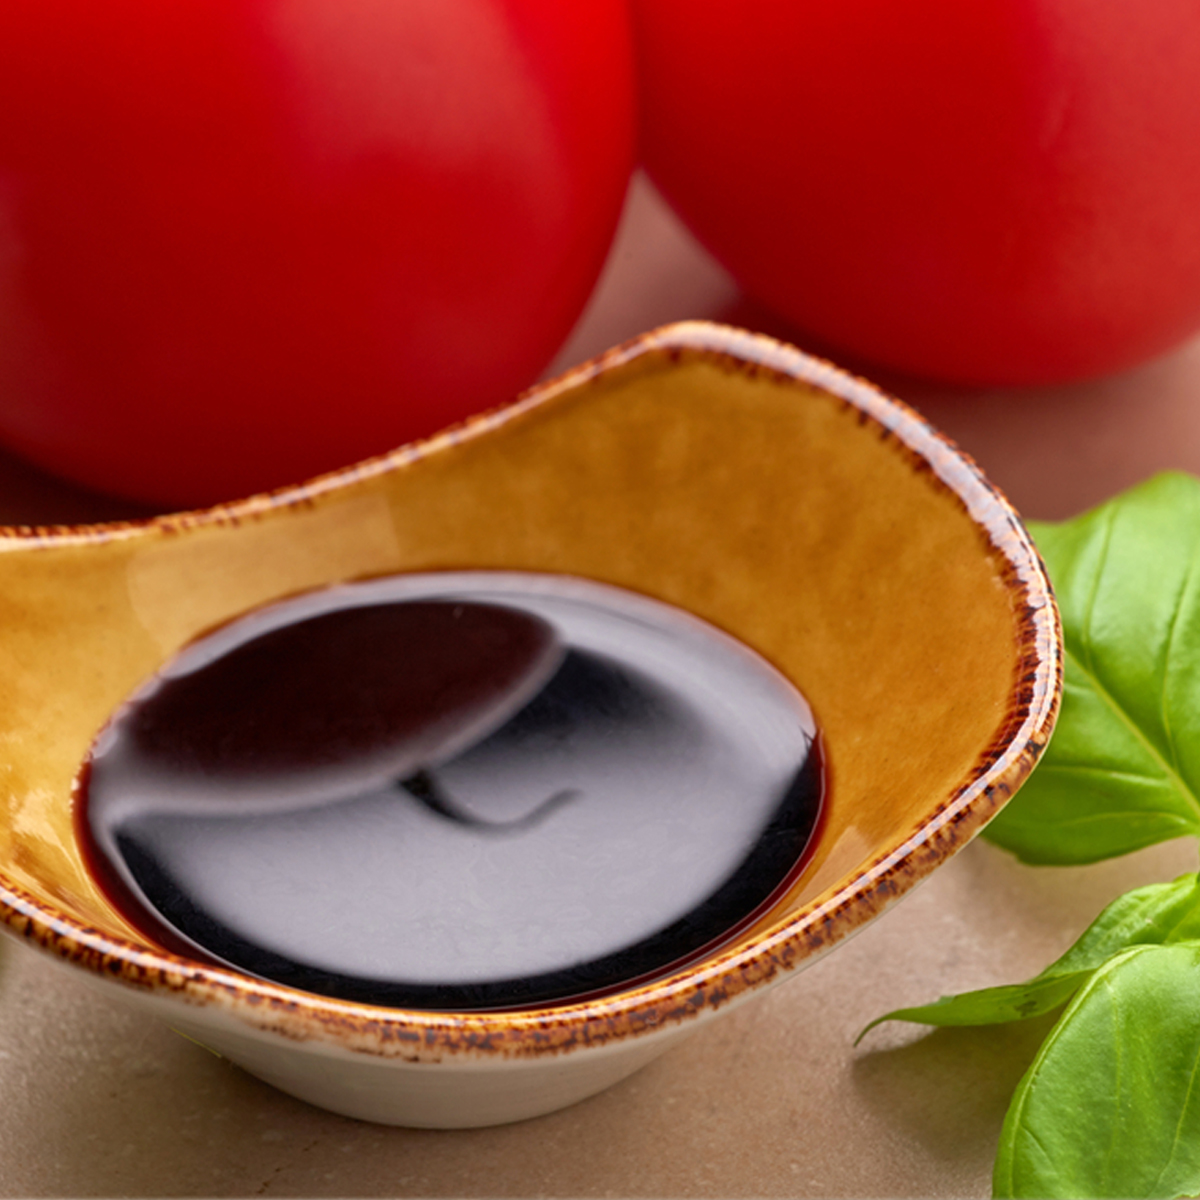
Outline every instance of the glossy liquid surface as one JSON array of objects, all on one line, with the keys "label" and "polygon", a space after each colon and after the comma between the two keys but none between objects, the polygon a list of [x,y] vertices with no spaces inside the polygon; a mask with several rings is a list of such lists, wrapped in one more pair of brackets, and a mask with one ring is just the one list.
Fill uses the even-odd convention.
[{"label": "glossy liquid surface", "polygon": [[125,916],[159,944],[303,989],[352,1000],[415,1008],[470,1009],[547,1003],[604,991],[663,971],[724,939],[796,875],[819,818],[824,778],[813,716],[793,686],[760,657],[705,623],[656,601],[584,580],[512,573],[463,572],[401,576],[327,589],[259,610],[192,644],[128,701],[99,736],[82,776],[78,826],[92,869]]}]

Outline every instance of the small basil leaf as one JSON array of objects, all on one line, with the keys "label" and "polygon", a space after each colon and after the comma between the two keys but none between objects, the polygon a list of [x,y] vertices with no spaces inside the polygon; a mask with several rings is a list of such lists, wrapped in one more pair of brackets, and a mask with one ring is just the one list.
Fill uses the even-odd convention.
[{"label": "small basil leaf", "polygon": [[1200,835],[1200,697],[1200,480],[1167,472],[1080,517],[1058,525],[1031,523],[1030,528],[1047,565],[1062,613],[1066,651],[1062,710],[1054,738],[1025,786],[989,826],[985,835],[1028,863],[1077,865],[1123,854],[1184,834]]},{"label": "small basil leaf", "polygon": [[1026,1019],[1052,1011],[1066,1003],[1089,976],[1089,972],[1076,972],[1046,978],[1039,976],[1022,984],[995,987],[944,997],[929,1004],[895,1010],[877,1018],[864,1028],[855,1041],[856,1045],[873,1028],[886,1021],[899,1020],[942,1027],[1001,1024]]},{"label": "small basil leaf", "polygon": [[994,1195],[1001,1197],[1176,1197],[1196,1195],[1200,1188],[1200,1006],[1196,1001],[1200,943],[1189,942],[1168,946],[1138,946],[1116,957],[1095,972],[1057,1022],[1016,1091],[1003,1128],[993,1178]]},{"label": "small basil leaf", "polygon": [[947,997],[927,1005],[896,1010],[876,1019],[861,1032],[858,1041],[877,1025],[890,1019],[940,1026],[989,1025],[1027,1019],[1047,1013],[1065,1004],[1088,980],[1092,974],[1114,956],[1136,945],[1176,943],[1200,938],[1200,877],[1188,874],[1170,883],[1150,885],[1131,891],[1109,904],[1075,943],[1062,957],[1026,983],[989,988]]}]

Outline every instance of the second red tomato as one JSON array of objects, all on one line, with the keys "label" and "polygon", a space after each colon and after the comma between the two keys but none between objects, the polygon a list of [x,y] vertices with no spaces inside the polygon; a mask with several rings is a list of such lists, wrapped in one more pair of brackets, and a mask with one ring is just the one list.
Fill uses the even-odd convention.
[{"label": "second red tomato", "polygon": [[1191,0],[907,0],[743,0],[634,0],[643,103],[643,152],[652,177],[699,237],[757,298],[836,349],[909,372],[969,383],[1024,383],[1068,379],[1112,371],[1159,352],[1200,326],[1200,7]]}]

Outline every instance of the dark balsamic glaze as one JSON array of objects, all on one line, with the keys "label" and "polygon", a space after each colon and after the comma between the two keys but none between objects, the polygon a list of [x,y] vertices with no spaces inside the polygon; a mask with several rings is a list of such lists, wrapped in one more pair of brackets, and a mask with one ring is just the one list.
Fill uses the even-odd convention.
[{"label": "dark balsamic glaze", "polygon": [[77,822],[87,861],[118,910],[163,947],[331,997],[408,1008],[467,1010],[562,1002],[643,981],[708,951],[761,914],[798,874],[819,819],[825,781],[815,724],[804,700],[773,668],[733,639],[677,609],[617,589],[576,579],[509,573],[467,572],[400,576],[311,593],[253,613],[192,644],[129,700],[102,731],[81,774]]}]

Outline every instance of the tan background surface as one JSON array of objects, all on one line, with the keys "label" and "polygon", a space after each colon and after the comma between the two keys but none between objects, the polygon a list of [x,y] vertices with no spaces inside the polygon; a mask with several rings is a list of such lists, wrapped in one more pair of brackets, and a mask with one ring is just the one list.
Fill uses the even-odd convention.
[{"label": "tan background surface", "polygon": [[[1177,843],[1083,869],[1028,869],[979,841],[863,934],[785,985],[701,1030],[680,1048],[606,1094],[550,1117],[498,1129],[445,1133],[382,1128],[332,1116],[281,1095],[209,1053],[93,992],[87,981],[0,940],[0,1195],[689,1196],[983,1196],[989,1191],[991,1161],[1007,1099],[1047,1027],[933,1032],[885,1026],[854,1049],[853,1037],[874,1015],[950,991],[1011,981],[1034,973],[1065,948],[1107,901],[1127,888],[1196,868],[1195,847]],[[1200,338],[1162,359],[1119,377],[1065,388],[965,393],[874,376],[959,440],[1028,517],[1063,518],[1166,466],[1200,471]],[[728,278],[692,242],[639,181],[598,296],[558,362],[562,367],[648,327],[681,317],[712,316],[784,333],[742,300]],[[10,459],[0,457],[0,521],[42,523],[136,515],[130,505],[67,488]]]}]

